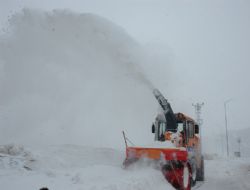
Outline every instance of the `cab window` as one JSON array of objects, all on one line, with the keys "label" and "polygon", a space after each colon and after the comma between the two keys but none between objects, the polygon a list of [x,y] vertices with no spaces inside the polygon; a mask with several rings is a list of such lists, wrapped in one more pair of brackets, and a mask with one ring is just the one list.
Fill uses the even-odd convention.
[{"label": "cab window", "polygon": [[159,140],[160,140],[164,141],[165,139],[165,135],[164,137],[166,130],[166,124],[164,122],[160,122],[159,124],[159,128],[158,132],[159,136]]},{"label": "cab window", "polygon": [[194,138],[194,126],[193,122],[188,122],[188,134],[189,138]]}]

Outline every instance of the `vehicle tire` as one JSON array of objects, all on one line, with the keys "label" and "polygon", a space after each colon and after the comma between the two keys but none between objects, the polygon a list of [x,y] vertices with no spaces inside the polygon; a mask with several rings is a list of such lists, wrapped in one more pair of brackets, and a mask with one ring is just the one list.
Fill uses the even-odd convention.
[{"label": "vehicle tire", "polygon": [[192,173],[191,168],[189,164],[184,164],[183,167],[182,179],[182,183],[181,190],[191,190]]},{"label": "vehicle tire", "polygon": [[204,181],[205,180],[204,173],[204,159],[202,155],[201,162],[201,167],[197,169],[197,176],[196,180],[199,181]]},{"label": "vehicle tire", "polygon": [[192,170],[191,185],[192,187],[195,186],[197,179],[197,166],[195,160],[192,160],[191,164],[192,164],[191,170]]}]

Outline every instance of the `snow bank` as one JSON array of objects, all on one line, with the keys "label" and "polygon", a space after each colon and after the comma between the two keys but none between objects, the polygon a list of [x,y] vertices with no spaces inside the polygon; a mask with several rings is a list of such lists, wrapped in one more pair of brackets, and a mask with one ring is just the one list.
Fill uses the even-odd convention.
[{"label": "snow bank", "polygon": [[151,142],[152,136],[149,128],[157,109],[157,104],[151,93],[152,86],[141,72],[140,66],[146,59],[139,46],[122,28],[103,18],[92,14],[79,14],[68,11],[57,10],[50,12],[45,12],[25,9],[20,13],[16,13],[10,20],[10,27],[7,34],[0,36],[0,115],[0,144],[6,143],[33,144],[76,144],[109,147],[123,147],[122,130],[127,131],[130,137],[140,143]]},{"label": "snow bank", "polygon": [[24,150],[23,146],[19,145],[12,144],[8,144],[6,145],[0,145],[0,154],[13,155],[19,155],[23,153],[24,151]]},{"label": "snow bank", "polygon": [[30,170],[29,166],[28,165],[34,161],[34,159],[29,151],[25,150],[23,146],[14,144],[10,144],[6,145],[0,145],[0,168],[5,175],[11,171],[9,170],[17,169],[22,171],[25,170]]}]

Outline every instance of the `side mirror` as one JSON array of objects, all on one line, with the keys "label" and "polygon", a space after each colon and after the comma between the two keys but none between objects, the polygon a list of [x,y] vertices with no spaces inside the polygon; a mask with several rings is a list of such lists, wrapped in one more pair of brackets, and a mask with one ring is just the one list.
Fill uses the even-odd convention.
[{"label": "side mirror", "polygon": [[199,134],[199,125],[196,124],[195,127],[195,134]]},{"label": "side mirror", "polygon": [[155,133],[155,126],[156,125],[152,124],[152,133]]}]

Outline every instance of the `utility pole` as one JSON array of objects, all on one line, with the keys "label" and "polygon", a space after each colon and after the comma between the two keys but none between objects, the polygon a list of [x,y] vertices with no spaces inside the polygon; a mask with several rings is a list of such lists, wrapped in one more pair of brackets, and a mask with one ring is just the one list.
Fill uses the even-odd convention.
[{"label": "utility pole", "polygon": [[227,151],[227,157],[229,157],[229,148],[228,137],[228,133],[227,118],[227,109],[226,105],[233,99],[229,99],[225,101],[224,102],[225,119],[225,123],[226,135]]},{"label": "utility pole", "polygon": [[222,155],[224,155],[224,141],[225,143],[224,139],[224,135],[221,135],[221,145],[222,151]]},{"label": "utility pole", "polygon": [[201,103],[192,104],[193,107],[194,105],[196,116],[196,120],[198,124],[198,125],[202,125],[203,121],[200,116],[201,114],[201,109],[203,105],[204,107],[204,103],[203,102]]},{"label": "utility pole", "polygon": [[241,157],[241,150],[240,146],[241,142],[241,138],[239,136],[237,140],[237,141],[239,145],[239,157]]},{"label": "utility pole", "polygon": [[[199,142],[202,142],[202,134],[201,125],[203,124],[203,120],[201,118],[201,109],[203,105],[204,107],[204,102],[200,103],[192,104],[193,107],[194,105],[195,111],[197,124],[199,125],[200,131],[200,137],[201,141]],[[203,144],[199,145],[202,146],[202,145]]]}]

